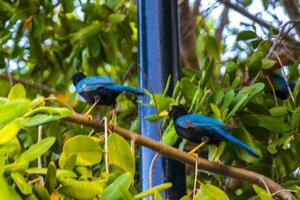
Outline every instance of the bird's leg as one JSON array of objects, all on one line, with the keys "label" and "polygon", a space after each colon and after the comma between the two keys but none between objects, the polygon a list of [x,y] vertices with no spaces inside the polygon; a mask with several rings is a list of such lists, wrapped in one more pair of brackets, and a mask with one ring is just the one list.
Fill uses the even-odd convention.
[{"label": "bird's leg", "polygon": [[189,152],[188,153],[188,154],[193,155],[195,152],[196,151],[204,145],[209,141],[209,138],[207,137],[203,137],[202,140],[203,141]]},{"label": "bird's leg", "polygon": [[219,147],[217,144],[213,154],[212,159],[212,161],[214,161],[218,151]]},{"label": "bird's leg", "polygon": [[84,116],[90,118],[88,119],[92,120],[92,116],[88,114],[90,114],[90,113],[96,105],[100,100],[100,98],[96,98],[94,103],[93,104],[89,109],[84,115]]},{"label": "bird's leg", "polygon": [[116,113],[116,104],[113,104],[112,116],[110,121],[110,125],[114,127],[115,127],[115,123]]}]

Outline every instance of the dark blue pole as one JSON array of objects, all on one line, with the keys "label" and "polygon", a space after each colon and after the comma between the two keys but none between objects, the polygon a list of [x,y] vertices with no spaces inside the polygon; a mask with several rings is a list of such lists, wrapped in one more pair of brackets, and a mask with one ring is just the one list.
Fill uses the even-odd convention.
[{"label": "dark blue pole", "polygon": [[[139,67],[139,85],[140,89],[146,89],[151,92],[157,93],[161,93],[165,86],[168,76],[172,75],[172,81],[170,90],[170,94],[179,75],[179,58],[178,35],[178,25],[177,0],[138,0],[138,21]],[[184,166],[176,161],[168,159],[163,159],[160,155],[155,162],[152,175],[153,186],[169,181],[173,183],[173,188],[164,194],[164,199],[178,199],[185,194],[185,171]],[[152,123],[144,119],[145,116],[155,114],[156,110],[152,107],[140,105],[139,108],[140,130],[142,135],[156,140],[160,140],[160,123]],[[149,189],[149,168],[155,152],[144,147],[141,147],[140,164],[140,178],[142,191]],[[141,98],[143,103],[149,103],[149,97],[145,96]]]}]

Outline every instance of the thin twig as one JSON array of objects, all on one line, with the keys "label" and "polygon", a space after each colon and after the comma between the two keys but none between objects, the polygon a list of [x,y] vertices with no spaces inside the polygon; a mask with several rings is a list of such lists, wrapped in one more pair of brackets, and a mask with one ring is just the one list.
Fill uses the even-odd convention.
[{"label": "thin twig", "polygon": [[[248,170],[240,168],[233,167],[220,164],[198,157],[197,160],[198,165],[197,165],[199,169],[227,176],[241,180],[251,183],[256,184],[262,187],[265,187],[261,180],[264,180],[264,182],[268,187],[271,193],[277,192],[276,195],[278,198],[286,200],[295,200],[296,198],[288,191],[284,190],[284,188],[277,183],[271,179],[261,174]],[[161,142],[156,141],[133,132],[119,127],[109,126],[108,128],[112,131],[117,133],[123,137],[129,139],[129,140],[134,139],[136,143],[144,146],[156,151],[160,154],[190,165],[194,166],[196,161],[194,157],[185,152],[179,150],[171,146],[169,146]],[[98,120],[93,119],[91,120],[84,116],[74,112],[71,116],[65,118],[67,121],[75,123],[92,127],[100,131],[103,127]]]},{"label": "thin twig", "polygon": [[198,160],[197,159],[198,155],[196,153],[195,158],[195,175],[194,179],[193,194],[193,199],[195,197],[196,191],[197,180],[198,170]]},{"label": "thin twig", "polygon": [[[35,88],[43,91],[49,94],[52,94],[57,92],[56,90],[40,83],[35,82],[27,80],[27,79],[16,78],[16,77],[11,76],[12,81],[19,83],[21,83],[27,86]],[[2,74],[0,74],[0,79],[8,79],[8,77],[6,75]]]},{"label": "thin twig", "polygon": [[[43,126],[41,125],[39,126],[38,127],[38,141],[39,143],[42,139],[42,136]],[[40,155],[37,159],[38,164],[38,168],[42,168],[42,162],[41,157]],[[43,184],[45,183],[43,178],[41,175],[40,177],[40,184],[43,185],[45,185]]]},{"label": "thin twig", "polygon": [[[7,80],[8,78],[10,88],[14,87],[13,86],[13,82],[11,74],[9,71],[9,67],[7,66],[6,65],[5,69]],[[8,64],[9,66],[9,62],[8,60]]]},{"label": "thin twig", "polygon": [[[106,173],[109,174],[109,167],[108,152],[108,127],[107,118],[105,117],[103,117],[104,125],[104,145],[105,151],[104,149],[105,153],[105,165]],[[100,124],[102,123],[100,122],[99,122]]]},{"label": "thin twig", "polygon": [[[232,3],[231,4],[230,0],[218,0],[218,1],[238,12],[244,16],[248,18],[262,26],[268,29],[273,29],[275,33],[279,33],[280,31],[281,30],[273,26],[267,22],[248,12],[247,10],[240,6]],[[292,42],[298,43],[299,45],[299,42],[294,39],[291,35],[287,34],[285,35],[285,39],[287,39]]]},{"label": "thin twig", "polygon": [[[151,161],[151,163],[149,169],[149,184],[150,188],[148,189],[152,190],[153,185],[151,184],[153,184],[152,180],[153,170],[154,164],[156,159],[158,158],[159,154],[160,153],[156,152]],[[152,200],[152,194],[150,197],[150,200]]]}]

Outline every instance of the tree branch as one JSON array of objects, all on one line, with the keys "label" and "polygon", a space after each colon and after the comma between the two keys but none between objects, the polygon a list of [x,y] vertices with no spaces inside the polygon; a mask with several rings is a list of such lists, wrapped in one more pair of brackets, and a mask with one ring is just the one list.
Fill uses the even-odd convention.
[{"label": "tree branch", "polygon": [[[294,0],[282,0],[280,1],[283,6],[286,10],[289,16],[290,20],[295,21],[300,19],[300,14],[299,9],[298,2]],[[300,24],[297,24],[295,27],[298,34],[300,37]]]},{"label": "tree branch", "polygon": [[[223,175],[238,179],[252,183],[260,186],[264,188],[267,186],[271,193],[274,193],[274,195],[281,199],[288,200],[295,200],[295,198],[290,192],[286,190],[281,186],[272,180],[265,176],[252,171],[247,170],[239,168],[223,165],[198,157],[196,162],[195,157],[177,149],[173,147],[167,145],[161,142],[156,141],[122,128],[110,126],[109,129],[112,131],[117,133],[127,139],[132,140],[139,144],[152,149],[163,155],[193,166],[197,163],[198,168],[204,170]],[[100,121],[92,119],[91,122],[88,118],[76,113],[72,113],[74,114],[64,119],[66,120],[75,123],[92,127],[97,130],[104,128]]]},{"label": "tree branch", "polygon": [[[11,76],[12,81],[14,82],[21,83],[27,86],[33,87],[40,90],[50,94],[56,93],[56,90],[49,87],[40,83],[38,83],[24,79],[18,78]],[[6,75],[0,74],[0,79],[8,79],[8,77]]]},{"label": "tree branch", "polygon": [[215,36],[218,41],[221,41],[222,37],[222,34],[225,27],[229,22],[228,15],[229,11],[229,7],[225,6],[223,10],[221,15],[221,19],[219,20],[219,24],[216,30]]},{"label": "tree branch", "polygon": [[[222,3],[226,6],[233,9],[234,10],[238,12],[248,18],[259,24],[264,27],[268,29],[273,29],[276,34],[280,32],[281,31],[277,28],[271,25],[265,21],[248,12],[247,10],[242,7],[238,5],[236,5],[230,2],[230,0],[217,0]],[[290,35],[286,34],[284,38],[291,42],[296,43],[299,45],[300,43],[297,41]]]},{"label": "tree branch", "polygon": [[184,0],[180,5],[180,46],[181,50],[180,52],[182,60],[182,65],[185,67],[191,67],[195,69],[199,69],[200,67],[196,53],[196,21],[195,17],[191,12],[189,5],[189,0]]}]

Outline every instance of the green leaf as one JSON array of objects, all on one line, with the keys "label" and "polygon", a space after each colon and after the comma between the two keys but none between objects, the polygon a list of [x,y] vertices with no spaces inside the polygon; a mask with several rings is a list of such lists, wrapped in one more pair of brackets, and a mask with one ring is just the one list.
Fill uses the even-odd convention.
[{"label": "green leaf", "polygon": [[65,13],[69,13],[73,11],[74,10],[74,6],[73,2],[74,4],[73,0],[63,0],[61,1],[63,8],[63,9]]},{"label": "green leaf", "polygon": [[115,14],[110,14],[109,17],[109,21],[113,23],[113,24],[117,24],[121,22],[125,19],[126,16],[124,14],[114,13]]},{"label": "green leaf", "polygon": [[211,109],[218,119],[221,119],[221,113],[219,109],[216,105],[217,104],[211,103],[210,102],[210,107]]},{"label": "green leaf", "polygon": [[126,172],[130,172],[133,177],[135,170],[135,160],[132,153],[129,145],[127,141],[117,134],[113,132],[108,138],[108,154],[109,164],[115,165],[121,168]]},{"label": "green leaf", "polygon": [[209,80],[213,78],[213,71],[215,67],[215,62],[214,60],[210,60],[208,64],[204,79],[203,78],[203,82],[201,84],[201,88],[205,88],[205,87],[207,84]]},{"label": "green leaf", "polygon": [[265,191],[265,190],[260,187],[256,185],[253,185],[253,188],[254,190],[260,198],[262,200],[273,200],[272,196]]},{"label": "green leaf", "polygon": [[232,102],[235,94],[233,89],[230,89],[229,92],[228,90],[224,96],[224,98],[221,108],[222,112],[223,111],[229,107],[229,106]]},{"label": "green leaf", "polygon": [[2,104],[0,104],[0,111],[1,109],[0,116],[0,128],[2,124],[5,124],[21,116],[26,113],[30,109],[31,105],[31,103],[29,100],[25,99],[18,99],[14,100],[8,101]]},{"label": "green leaf", "polygon": [[65,169],[69,170],[73,170],[73,168],[74,168],[76,164],[77,156],[76,154],[71,154],[67,159],[63,167]]},{"label": "green leaf", "polygon": [[287,107],[283,106],[279,106],[271,108],[270,107],[269,111],[273,117],[279,117],[286,116],[288,114],[288,110]]},{"label": "green leaf", "polygon": [[288,132],[290,129],[289,125],[282,121],[278,119],[271,117],[272,116],[262,115],[249,114],[247,115],[242,115],[240,118],[243,124],[249,127],[261,127],[269,130],[275,133],[279,132],[280,133]]},{"label": "green leaf", "polygon": [[164,143],[172,146],[173,145],[175,144],[178,138],[178,135],[177,135],[174,127],[172,123],[169,123],[168,127],[166,128],[162,137],[163,144]]},{"label": "green leaf", "polygon": [[268,59],[262,59],[262,69],[268,69],[272,67],[276,62],[276,61]]},{"label": "green leaf", "polygon": [[93,181],[82,181],[69,178],[60,178],[59,181],[62,185],[62,186],[59,190],[59,192],[71,198],[85,200],[92,199],[96,198],[97,195],[101,195],[103,193],[105,185],[106,185],[106,180],[102,179]]},{"label": "green leaf", "polygon": [[42,106],[44,107],[39,107],[34,109],[29,113],[26,114],[27,119],[26,124],[27,127],[36,126],[60,119],[71,115],[72,113],[72,112],[70,109],[66,108],[64,108],[46,107]]},{"label": "green leaf", "polygon": [[189,79],[184,77],[184,78],[181,79],[180,84],[180,88],[183,96],[188,104],[191,104],[194,97],[195,91],[199,90],[199,97],[201,97],[203,93],[202,89],[196,85]]},{"label": "green leaf", "polygon": [[37,143],[32,146],[22,154],[21,155],[16,161],[17,162],[29,162],[35,160],[40,156],[47,152],[54,143],[56,139],[57,138],[52,137],[48,137],[48,138],[43,139]]},{"label": "green leaf", "polygon": [[299,126],[300,118],[300,112],[298,111],[294,111],[291,116],[290,125],[291,123],[291,129],[297,128],[296,127],[298,124]]},{"label": "green leaf", "polygon": [[39,198],[37,199],[48,200],[50,199],[50,196],[48,192],[45,187],[41,186],[43,185],[35,184],[33,187],[33,191],[36,195]]},{"label": "green leaf", "polygon": [[[73,178],[77,177],[77,174],[74,172],[69,170],[61,169],[57,169],[56,173],[56,177],[59,178],[67,178],[65,177]],[[26,169],[25,171],[27,174],[31,174],[46,175],[48,170],[48,168],[28,168],[30,169]]]},{"label": "green leaf", "polygon": [[237,41],[249,40],[252,39],[257,38],[257,36],[255,32],[251,31],[244,31],[240,32],[237,36]]},{"label": "green leaf", "polygon": [[82,135],[78,135],[78,136],[73,137],[66,141],[65,145],[64,143],[63,151],[59,160],[59,164],[60,168],[63,168],[66,162],[69,157],[74,155],[75,154],[77,158],[76,161],[76,165],[81,166],[90,166],[96,164],[100,162],[102,157],[102,149],[98,143],[95,140],[90,137]]},{"label": "green leaf", "polygon": [[24,119],[17,119],[6,125],[2,128],[0,130],[0,145],[2,145],[9,142],[17,135],[21,128],[23,128],[25,123]]},{"label": "green leaf", "polygon": [[31,194],[32,193],[32,189],[31,187],[26,181],[23,175],[22,175],[18,172],[15,172],[11,173],[11,176],[13,180],[22,194],[27,195]]},{"label": "green leaf", "polygon": [[227,116],[226,119],[228,119],[235,115],[236,112],[240,110],[245,106],[248,101],[248,96],[244,96],[233,108]]},{"label": "green leaf", "polygon": [[203,200],[201,199],[212,200],[229,200],[229,199],[225,192],[223,191],[219,188],[213,185],[209,184],[202,184],[200,188],[200,190],[198,190],[197,195],[202,198],[199,199]]},{"label": "green leaf", "polygon": [[147,190],[137,194],[134,197],[134,199],[141,199],[154,194],[156,192],[158,192],[166,190],[172,187],[172,183],[165,183],[158,185],[154,187],[152,187],[152,189]]},{"label": "green leaf", "polygon": [[112,183],[107,187],[106,187],[102,196],[101,200],[111,200],[122,199],[122,193],[120,190],[121,185],[124,189],[128,189],[130,185],[131,181],[131,177],[132,177],[130,173],[124,173],[116,179],[115,179],[113,183]]},{"label": "green leaf", "polygon": [[56,180],[56,167],[54,162],[52,160],[48,166],[47,173],[45,179],[45,185],[49,192],[50,193],[54,191],[57,183]]},{"label": "green leaf", "polygon": [[0,189],[1,199],[10,200],[21,200],[21,198],[17,193],[11,186],[10,187],[2,174],[0,177]]},{"label": "green leaf", "polygon": [[10,91],[8,95],[8,98],[9,100],[22,99],[26,98],[26,91],[23,85],[19,83],[15,85],[14,85]]},{"label": "green leaf", "polygon": [[213,102],[217,105],[218,105],[222,102],[224,95],[224,94],[223,90],[218,90],[213,94],[212,98],[211,96],[212,102]]}]

